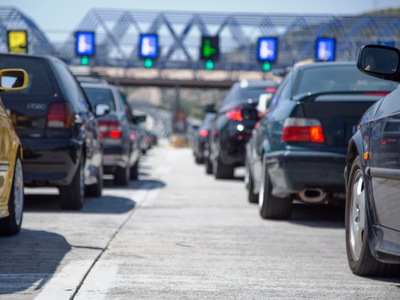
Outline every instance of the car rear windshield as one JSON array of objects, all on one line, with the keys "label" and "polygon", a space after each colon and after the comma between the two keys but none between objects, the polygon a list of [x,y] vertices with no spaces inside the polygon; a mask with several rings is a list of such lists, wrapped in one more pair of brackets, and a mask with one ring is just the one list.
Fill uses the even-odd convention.
[{"label": "car rear windshield", "polygon": [[100,88],[88,87],[84,87],[84,90],[92,107],[94,107],[99,104],[105,104],[109,106],[111,111],[115,111],[116,109],[115,103],[112,91],[110,89]]},{"label": "car rear windshield", "polygon": [[398,83],[393,82],[373,77],[362,73],[354,66],[348,65],[350,66],[335,66],[312,68],[302,70],[294,87],[293,94],[294,97],[301,94],[323,92],[340,92],[344,91],[361,92],[390,92],[397,87]]},{"label": "car rear windshield", "polygon": [[241,88],[238,86],[234,94],[234,102],[237,103],[242,103],[246,102],[253,103],[258,103],[260,95],[269,93],[266,90],[267,86],[261,86],[253,87]]},{"label": "car rear windshield", "polygon": [[26,95],[42,97],[52,96],[56,93],[55,82],[51,75],[47,65],[44,59],[33,58],[29,57],[13,56],[0,56],[0,69],[11,68],[21,68],[25,70],[28,74],[28,84],[27,88],[22,90],[16,91],[11,91],[7,93],[7,97],[10,97],[12,95]]}]

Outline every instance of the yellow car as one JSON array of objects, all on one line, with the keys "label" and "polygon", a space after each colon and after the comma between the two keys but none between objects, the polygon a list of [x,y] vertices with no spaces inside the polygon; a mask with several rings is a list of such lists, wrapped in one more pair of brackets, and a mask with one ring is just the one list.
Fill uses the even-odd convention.
[{"label": "yellow car", "polygon": [[[24,204],[23,175],[22,165],[21,161],[22,157],[22,147],[19,139],[15,131],[8,113],[0,97],[0,189],[0,235],[15,235],[20,231],[22,222]],[[0,71],[0,93],[24,89],[28,83],[28,76],[24,69],[4,69]]]}]

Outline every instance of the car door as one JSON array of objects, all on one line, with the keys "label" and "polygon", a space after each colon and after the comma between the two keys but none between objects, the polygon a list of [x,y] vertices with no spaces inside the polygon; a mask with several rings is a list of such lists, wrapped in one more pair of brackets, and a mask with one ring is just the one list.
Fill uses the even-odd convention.
[{"label": "car door", "polygon": [[378,109],[375,119],[371,127],[370,140],[370,151],[369,160],[370,166],[366,170],[372,179],[372,188],[377,221],[382,226],[400,231],[400,200],[399,196],[400,176],[400,89],[397,89],[386,97]]},{"label": "car door", "polygon": [[12,155],[10,155],[13,138],[11,133],[12,131],[12,127],[10,119],[8,117],[3,105],[0,103],[0,132],[1,130],[0,138],[1,142],[0,143],[0,206],[6,206],[8,201],[8,194],[6,188],[6,184],[8,181],[11,170],[10,167],[10,159],[14,159]]}]

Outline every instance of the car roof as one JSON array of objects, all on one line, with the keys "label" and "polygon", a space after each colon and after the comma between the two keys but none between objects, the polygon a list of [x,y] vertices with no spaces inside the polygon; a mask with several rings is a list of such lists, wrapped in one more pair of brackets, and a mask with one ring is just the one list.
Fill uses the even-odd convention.
[{"label": "car roof", "polygon": [[273,86],[278,86],[278,83],[274,81],[270,80],[241,80],[237,82],[236,81],[236,85],[240,86],[240,88],[250,88],[261,87],[270,86],[275,87]]},{"label": "car roof", "polygon": [[118,87],[114,85],[109,84],[106,82],[80,82],[80,85],[83,87],[99,88],[108,89],[114,89],[118,90]]},{"label": "car roof", "polygon": [[335,66],[356,66],[356,62],[354,61],[335,61],[331,62],[316,62],[299,65],[295,67],[293,69],[302,70],[314,68],[323,68]]}]

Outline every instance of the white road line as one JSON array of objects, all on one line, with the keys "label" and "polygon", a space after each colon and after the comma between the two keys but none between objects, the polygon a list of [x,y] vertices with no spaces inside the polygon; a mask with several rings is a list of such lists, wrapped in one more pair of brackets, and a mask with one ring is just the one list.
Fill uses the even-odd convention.
[{"label": "white road line", "polygon": [[84,277],[90,268],[94,260],[80,260],[78,261],[72,261],[63,268],[61,272],[59,272],[53,277],[49,281],[44,287],[42,291],[34,300],[45,300],[56,299],[61,300],[66,299],[70,299]]},{"label": "white road line", "polygon": [[94,299],[99,300],[107,298],[107,292],[115,286],[115,281],[117,277],[118,270],[121,263],[120,261],[107,260],[103,261],[99,261],[94,267],[91,271],[89,275],[85,280],[77,295],[74,298],[74,300],[81,300]]}]

